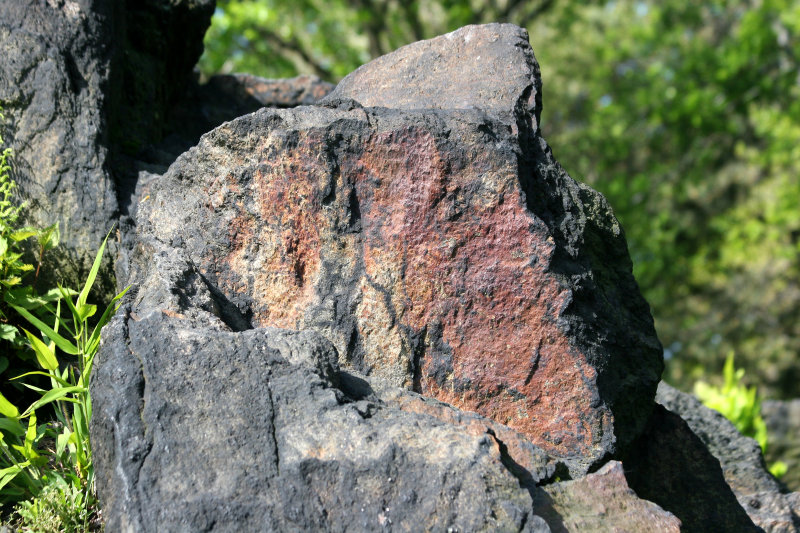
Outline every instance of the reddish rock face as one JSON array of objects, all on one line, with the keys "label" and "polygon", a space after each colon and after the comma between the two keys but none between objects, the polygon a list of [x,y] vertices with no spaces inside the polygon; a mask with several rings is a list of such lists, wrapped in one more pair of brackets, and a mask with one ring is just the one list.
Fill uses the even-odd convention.
[{"label": "reddish rock face", "polygon": [[[355,166],[354,180],[360,203],[364,240],[363,256],[365,277],[358,320],[365,347],[380,346],[387,333],[409,331],[424,338],[424,350],[412,382],[418,392],[482,414],[531,436],[534,442],[560,454],[578,454],[597,444],[603,429],[603,414],[588,409],[596,374],[578,348],[572,346],[556,325],[569,300],[569,293],[548,271],[555,244],[545,225],[527,209],[512,161],[489,150],[460,154],[458,159],[438,149],[436,141],[427,131],[412,127],[371,137]],[[378,363],[402,358],[403,343],[398,341],[396,352],[368,353]]]},{"label": "reddish rock face", "polygon": [[[618,224],[600,195],[572,181],[553,159],[536,127],[537,68],[529,49],[520,51],[521,29],[496,25],[440,38],[480,48],[481,37],[518,55],[528,71],[513,70],[502,91],[483,109],[411,110],[430,101],[430,95],[402,100],[405,109],[362,108],[350,99],[364,89],[346,80],[324,107],[261,111],[218,128],[178,161],[153,191],[140,216],[140,232],[164,242],[180,244],[216,295],[221,313],[238,314],[230,323],[318,330],[336,344],[342,365],[483,415],[512,428],[549,453],[566,459],[573,474],[580,474],[636,437],[646,422],[661,369],[661,354],[647,306],[638,293]],[[450,58],[441,68],[455,69],[458,63],[437,43],[424,45]],[[472,83],[467,89],[486,94],[486,83]],[[376,79],[366,66],[356,73],[364,79]],[[446,102],[461,102],[451,89]]]},{"label": "reddish rock face", "polygon": [[[611,428],[609,412],[592,404],[597,377],[585,354],[556,326],[572,297],[549,270],[556,243],[545,224],[527,209],[512,151],[472,150],[452,144],[439,147],[434,133],[408,119],[401,126],[369,135],[354,153],[338,157],[338,177],[323,149],[329,143],[319,131],[285,136],[279,130],[266,137],[257,149],[263,156],[251,164],[252,180],[245,183],[230,173],[212,182],[208,190],[210,200],[200,219],[209,219],[220,208],[232,213],[224,229],[230,245],[200,259],[204,273],[222,265],[217,283],[226,295],[246,294],[251,300],[248,311],[255,326],[300,329],[320,325],[306,318],[309,309],[319,305],[322,262],[333,263],[349,273],[350,301],[354,303],[354,328],[339,337],[358,338],[362,353],[339,343],[344,365],[361,358],[358,368],[458,407],[477,412],[528,435],[534,443],[561,456],[593,454]],[[359,220],[360,231],[341,234],[336,230],[341,215]],[[345,205],[325,201],[326,194],[346,200]],[[471,134],[459,123],[451,128],[466,137]]]}]

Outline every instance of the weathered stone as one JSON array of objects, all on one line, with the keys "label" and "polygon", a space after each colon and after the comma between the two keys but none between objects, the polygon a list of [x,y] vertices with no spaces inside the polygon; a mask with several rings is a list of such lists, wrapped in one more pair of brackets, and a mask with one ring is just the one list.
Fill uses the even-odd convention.
[{"label": "weathered stone", "polygon": [[686,531],[746,532],[759,530],[747,514],[726,482],[718,460],[711,454],[706,446],[681,417],[657,403],[646,429],[624,460],[625,473],[628,483],[638,496],[651,501],[678,517]]},{"label": "weathered stone", "polygon": [[527,31],[510,25],[489,24],[468,26],[443,36],[411,44],[372,61],[345,77],[328,97],[329,102],[344,98],[354,99],[365,107],[382,107],[407,110],[424,109],[480,109],[515,125],[517,121],[534,119],[536,130],[541,110],[541,80],[539,68],[529,44]]},{"label": "weathered stone", "polygon": [[800,532],[800,509],[797,505],[797,497],[782,493],[782,487],[768,471],[758,443],[753,439],[741,435],[732,423],[719,413],[706,407],[694,396],[677,390],[662,382],[659,386],[656,398],[658,402],[685,420],[691,430],[705,445],[713,456],[718,459],[726,482],[743,508],[757,526],[768,532]]},{"label": "weathered stone", "polygon": [[544,521],[532,514],[530,494],[504,465],[504,452],[492,434],[471,434],[427,415],[406,412],[376,400],[362,399],[338,389],[337,353],[330,343],[314,332],[294,332],[267,328],[238,333],[225,331],[225,325],[209,315],[194,320],[161,310],[139,317],[125,308],[105,333],[106,345],[92,382],[95,411],[92,426],[98,489],[103,498],[106,530],[125,532],[170,531],[528,531],[550,531]]},{"label": "weathered stone", "polygon": [[[311,328],[321,332],[336,345],[343,365],[487,416],[526,435],[534,444],[563,459],[575,476],[632,441],[646,422],[662,362],[648,309],[635,284],[621,229],[601,195],[573,181],[557,164],[536,128],[538,71],[523,30],[509,25],[490,25],[484,28],[469,27],[431,42],[452,43],[447,62],[420,69],[417,88],[433,90],[426,73],[450,69],[447,87],[459,87],[458,51],[462,45],[502,47],[521,64],[505,76],[504,64],[489,69],[496,89],[484,108],[482,88],[443,100],[465,109],[396,110],[364,107],[335,90],[324,107],[261,111],[218,128],[182,157],[151,189],[150,198],[140,206],[141,242],[153,239],[186,251],[198,271],[231,306],[226,318],[251,327]],[[424,92],[402,101],[410,108],[423,106],[433,97]],[[407,57],[432,45],[419,42],[396,52]]]},{"label": "weathered stone", "polygon": [[785,401],[767,400],[762,403],[762,416],[767,427],[769,437],[767,449],[765,453],[767,461],[771,463],[780,460],[784,462],[788,468],[787,473],[780,479],[791,490],[800,491],[800,399]]},{"label": "weathered stone", "polygon": [[212,76],[204,85],[193,81],[182,96],[169,111],[164,129],[164,138],[147,146],[133,157],[123,158],[125,164],[118,165],[117,173],[121,214],[120,222],[122,241],[115,265],[119,291],[123,288],[128,277],[129,257],[133,245],[136,211],[139,200],[148,197],[150,188],[177,158],[181,154],[196,144],[202,135],[223,123],[264,107],[286,108],[310,104],[329,93],[333,86],[313,76],[300,76],[292,79],[270,80],[244,74]]},{"label": "weathered stone", "polygon": [[[58,271],[58,281],[78,286],[85,278],[100,243],[119,216],[126,186],[119,170],[127,165],[118,161],[122,153],[134,154],[139,148],[161,138],[167,111],[191,79],[191,71],[202,50],[202,38],[214,7],[214,0],[156,0],[117,2],[94,0],[18,0],[0,2],[0,100],[8,120],[2,125],[4,138],[15,151],[12,174],[28,204],[24,212],[30,224],[42,227],[60,222],[62,248],[46,256],[42,274],[47,280]],[[113,240],[98,281],[106,295],[113,290],[112,259],[116,246]]]},{"label": "weathered stone", "polygon": [[585,532],[609,532],[630,531],[640,533],[662,533],[682,531],[681,522],[672,514],[663,510],[654,503],[641,499],[628,487],[622,464],[616,461],[610,461],[598,471],[579,480],[559,482],[538,488],[534,498],[534,511],[549,523],[552,531]]},{"label": "weathered stone", "polygon": [[43,227],[59,221],[63,246],[59,253],[47,256],[43,276],[58,267],[59,275],[76,284],[81,272],[87,272],[96,250],[111,227],[118,206],[113,179],[108,170],[108,150],[104,138],[108,132],[103,107],[106,103],[104,97],[109,75],[111,36],[107,23],[113,12],[110,3],[57,0],[20,0],[0,3],[0,103],[4,108],[3,138],[14,151],[12,175],[28,205],[23,213],[31,224]]}]

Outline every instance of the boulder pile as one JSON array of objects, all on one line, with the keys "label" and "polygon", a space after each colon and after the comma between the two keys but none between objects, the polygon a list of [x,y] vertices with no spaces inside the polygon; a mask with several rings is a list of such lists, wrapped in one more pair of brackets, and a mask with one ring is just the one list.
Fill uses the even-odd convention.
[{"label": "boulder pile", "polygon": [[142,3],[83,0],[0,2],[0,101],[9,117],[2,132],[17,153],[15,176],[32,207],[32,223],[60,221],[77,279],[111,223],[120,222],[114,258],[101,272],[107,291],[131,284],[130,296],[106,330],[91,382],[94,411],[91,428],[97,485],[107,531],[799,531],[800,500],[767,474],[758,446],[690,396],[658,384],[664,362],[649,310],[636,285],[622,229],[602,195],[566,175],[541,134],[542,88],[539,68],[524,29],[505,24],[471,26],[399,49],[356,70],[335,87],[316,79],[266,80],[243,74],[216,77],[201,85],[191,73],[214,4],[211,0],[151,0]]}]

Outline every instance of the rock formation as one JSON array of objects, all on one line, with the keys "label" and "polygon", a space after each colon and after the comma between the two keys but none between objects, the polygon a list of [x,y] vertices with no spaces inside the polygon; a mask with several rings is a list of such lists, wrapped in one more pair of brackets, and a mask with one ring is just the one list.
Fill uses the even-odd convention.
[{"label": "rock formation", "polygon": [[[370,530],[497,531],[750,531],[797,531],[799,499],[766,474],[759,449],[690,397],[663,387],[653,402],[663,361],[648,309],[636,286],[621,228],[601,195],[571,179],[555,161],[539,130],[542,86],[525,31],[509,25],[472,26],[403,48],[356,70],[335,88],[317,79],[265,80],[246,75],[219,76],[200,86],[191,73],[214,2],[210,0],[99,1],[95,0],[26,0],[0,3],[0,99],[8,118],[2,131],[16,151],[14,175],[33,208],[32,223],[60,222],[75,279],[113,221],[121,224],[115,267],[121,285],[133,284],[130,298],[106,330],[91,385],[95,407],[91,427],[98,488],[108,531]],[[108,291],[114,284],[110,261],[102,275]]]},{"label": "rock formation", "polygon": [[[722,520],[733,520],[737,513],[728,495],[732,493],[754,524],[767,532],[788,532],[800,530],[800,493],[788,494],[767,470],[759,444],[753,439],[742,436],[730,422],[719,413],[705,407],[692,395],[678,391],[662,382],[659,386],[656,400],[673,413],[672,418],[681,417],[691,431],[708,451],[704,454],[701,447],[697,446],[692,458],[681,463],[682,468],[675,468],[679,454],[673,455],[673,461],[661,473],[649,476],[651,480],[668,478],[667,471],[698,472],[712,472],[719,461],[723,480],[706,481],[701,484],[705,489],[702,495],[692,491],[692,485],[687,485],[686,490],[681,490],[678,484],[659,487],[652,500],[667,508],[697,508],[705,498],[717,505],[727,501],[727,509],[719,513]],[[678,431],[670,432],[661,427],[658,431],[676,447],[688,448],[694,438],[677,439]],[[645,498],[646,489],[638,493]],[[708,462],[714,463],[712,469]],[[648,477],[645,473],[640,479]]]},{"label": "rock formation", "polygon": [[782,460],[787,466],[787,473],[782,477],[782,481],[792,490],[796,491],[800,490],[800,446],[799,442],[800,428],[800,399],[785,401],[764,401],[762,405],[762,415],[767,426],[769,440],[766,455],[768,462]]},{"label": "rock formation", "polygon": [[[175,505],[180,488],[211,483],[187,474],[185,485],[164,487],[197,461],[212,461],[201,437],[215,428],[250,450],[254,445],[269,455],[249,466],[237,461],[204,473],[232,491],[248,470],[263,486],[285,486],[278,464],[301,464],[322,487],[297,486],[296,497],[303,510],[290,516],[291,507],[273,508],[275,526],[311,524],[334,512],[352,517],[358,497],[335,512],[319,495],[348,493],[359,483],[372,487],[363,497],[410,502],[372,479],[374,466],[344,466],[363,458],[324,450],[364,450],[364,462],[388,446],[410,466],[386,474],[400,487],[421,482],[416,466],[440,455],[430,438],[415,446],[408,432],[425,434],[440,426],[496,447],[491,468],[505,474],[475,475],[469,461],[446,464],[447,478],[475,480],[451,490],[445,482],[424,481],[440,501],[449,490],[453,501],[470,491],[529,495],[490,523],[445,504],[403,510],[412,517],[428,516],[433,527],[525,529],[541,523],[530,511],[530,491],[542,481],[581,476],[631,445],[647,423],[663,361],[648,310],[634,282],[622,232],[602,196],[571,179],[554,160],[538,129],[541,90],[538,69],[524,30],[508,25],[467,27],[441,38],[413,44],[363,67],[344,80],[320,105],[286,110],[263,109],[217,128],[155,180],[139,205],[130,277],[138,291],[128,311],[119,315],[98,363],[92,392],[98,400],[92,435],[105,454],[97,456],[98,481],[111,525],[147,529],[171,516],[216,523],[239,515],[206,503]],[[265,362],[241,385],[238,376],[273,339],[294,335],[288,331],[316,332],[337,355],[336,364],[377,394],[360,418],[381,425],[386,415],[401,428],[365,429],[368,435],[385,435],[374,445],[360,433],[278,421],[333,416],[362,400],[311,357],[295,364],[290,353],[275,353],[275,364],[315,369],[326,401],[317,406],[293,395],[248,402],[248,394],[266,395],[281,374]],[[205,401],[232,387],[237,420],[173,432],[210,412]],[[248,443],[245,429],[263,418],[257,440],[272,434],[271,448]],[[197,450],[184,466],[169,467],[167,449]],[[233,499],[244,514],[262,516],[269,503]],[[201,375],[185,387],[158,383],[178,368],[180,376]],[[408,389],[479,414],[468,414],[400,390]],[[160,425],[169,435],[192,433],[180,443],[153,430]],[[222,385],[207,373],[213,368],[228,377]],[[472,84],[450,83],[465,72]],[[477,79],[482,68],[501,75]],[[390,66],[398,62],[410,65],[415,73]],[[220,363],[238,354],[246,361]],[[496,505],[489,498],[478,514]]]}]

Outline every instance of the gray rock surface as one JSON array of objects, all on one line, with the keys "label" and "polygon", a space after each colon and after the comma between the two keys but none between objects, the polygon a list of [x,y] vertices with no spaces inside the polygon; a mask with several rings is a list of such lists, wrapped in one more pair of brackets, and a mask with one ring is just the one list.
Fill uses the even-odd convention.
[{"label": "gray rock surface", "polygon": [[780,460],[786,463],[788,470],[781,480],[791,490],[800,492],[800,399],[784,401],[767,400],[762,403],[762,415],[768,430],[768,446],[765,454],[766,460],[770,463]]},{"label": "gray rock surface", "polygon": [[66,279],[75,282],[90,266],[96,250],[111,227],[118,208],[114,182],[108,168],[107,123],[104,111],[112,52],[112,35],[107,22],[113,18],[113,6],[107,2],[51,0],[0,1],[0,103],[4,108],[3,138],[15,151],[11,172],[29,206],[24,212],[30,223],[43,227],[59,221],[64,245],[58,255],[52,253],[44,273],[57,269]]},{"label": "gray rock surface", "polygon": [[754,523],[768,532],[791,532],[800,531],[800,509],[797,505],[799,494],[785,494],[780,484],[767,470],[759,445],[755,440],[741,435],[732,423],[719,413],[706,407],[694,396],[677,390],[663,382],[659,386],[656,399],[659,403],[680,416],[719,462],[726,482]]},{"label": "gray rock surface", "polygon": [[[550,506],[550,525],[535,515],[536,486],[583,475],[630,447],[647,422],[663,361],[648,309],[635,284],[621,229],[601,195],[567,177],[538,133],[538,70],[524,31],[506,24],[471,28],[399,51],[407,59],[436,45],[430,70],[420,58],[419,84],[398,109],[362,107],[364,89],[356,85],[316,106],[261,110],[220,126],[179,158],[161,178],[153,175],[139,206],[128,271],[134,297],[108,328],[91,384],[96,407],[92,425],[99,490],[109,528],[130,531],[174,530],[205,531],[255,529],[530,531],[576,523]],[[446,68],[448,85],[462,73],[458,51],[484,43],[494,58],[519,57],[515,69],[489,68],[496,91],[472,82],[446,106],[428,107],[437,76]],[[674,520],[643,501],[632,512]],[[369,77],[381,63],[360,70]],[[448,57],[442,39],[455,46]]]},{"label": "gray rock surface", "polygon": [[557,482],[537,488],[534,499],[534,511],[550,525],[552,531],[605,532],[633,531],[639,533],[661,533],[685,531],[681,526],[681,521],[674,515],[663,510],[656,504],[638,497],[628,486],[622,464],[617,461],[611,461],[597,471],[579,480]]},{"label": "gray rock surface", "polygon": [[[12,174],[29,206],[24,211],[30,224],[42,227],[59,221],[62,239],[62,249],[45,257],[44,277],[58,271],[59,281],[76,286],[84,279],[102,239],[117,220],[126,198],[118,196],[126,186],[120,168],[126,167],[123,154],[133,154],[148,143],[160,140],[167,112],[191,79],[191,71],[202,50],[202,38],[214,7],[214,0],[150,0],[139,2],[115,2],[103,0],[17,0],[0,2],[0,100],[8,120],[2,125],[4,138],[15,151]],[[116,246],[114,242],[98,281],[106,295],[114,289],[112,259]]]},{"label": "gray rock surface", "polygon": [[[562,458],[576,476],[602,458],[622,451],[643,427],[662,365],[660,349],[647,308],[636,287],[621,230],[601,195],[567,177],[534,128],[535,100],[517,110],[512,102],[496,115],[480,108],[482,93],[464,93],[476,109],[416,110],[362,108],[352,101],[329,97],[325,106],[259,111],[218,128],[185,154],[159,179],[139,208],[140,242],[157,250],[154,240],[184,251],[199,272],[229,304],[224,316],[238,328],[260,327],[313,328],[336,344],[342,364],[490,417],[511,426]],[[514,102],[531,93],[538,72],[529,48],[520,57],[528,61],[528,77],[495,78],[499,94],[509,94]],[[482,38],[494,46],[496,33],[510,35],[509,53],[517,53],[524,31],[512,26],[490,25]],[[149,273],[150,252],[141,254],[141,286],[159,285]],[[468,28],[453,38],[478,40],[479,29]],[[458,55],[449,59],[452,72],[458,72]],[[519,353],[530,354],[520,365]]]},{"label": "gray rock surface", "polygon": [[534,119],[534,129],[537,129],[541,111],[541,75],[525,30],[519,28],[512,30],[510,25],[489,24],[468,26],[437,38],[413,43],[372,61],[345,77],[328,97],[328,101],[350,97],[365,107],[381,107],[410,110],[419,109],[481,109],[514,124],[524,116],[529,120]]},{"label": "gray rock surface", "polygon": [[736,532],[761,531],[744,510],[727,484],[718,460],[714,457],[699,437],[695,435],[683,419],[660,404],[656,404],[653,414],[646,429],[623,461],[627,482],[639,497],[649,500],[679,518],[682,524],[682,531],[701,532],[709,531],[724,532]]},{"label": "gray rock surface", "polygon": [[314,79],[278,81],[236,76],[213,79],[207,86],[192,85],[161,130],[152,116],[136,126],[146,148],[133,155],[127,205],[129,237],[120,272],[134,287],[131,298],[107,329],[91,383],[95,412],[91,423],[98,487],[109,531],[357,530],[362,531],[614,531],[627,527],[642,531],[796,531],[797,494],[782,495],[751,446],[694,401],[664,387],[659,399],[688,420],[652,402],[663,362],[647,306],[637,291],[621,229],[602,196],[565,175],[539,132],[541,81],[525,31],[507,24],[472,27],[403,48],[355,71],[318,105],[291,109],[263,109],[219,126],[173,162],[176,155],[209,126],[252,108],[311,103],[331,88]]},{"label": "gray rock surface", "polygon": [[95,413],[92,423],[98,488],[103,498],[107,531],[416,531],[548,531],[546,524],[531,512],[530,493],[505,466],[502,445],[492,434],[472,435],[433,417],[404,411],[375,399],[358,399],[369,385],[353,375],[347,378],[358,383],[349,394],[337,371],[337,353],[331,344],[316,333],[261,329],[238,333],[228,332],[221,322],[192,320],[162,310],[139,316],[125,308],[106,332],[103,357],[93,377]]}]

